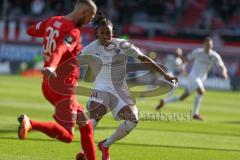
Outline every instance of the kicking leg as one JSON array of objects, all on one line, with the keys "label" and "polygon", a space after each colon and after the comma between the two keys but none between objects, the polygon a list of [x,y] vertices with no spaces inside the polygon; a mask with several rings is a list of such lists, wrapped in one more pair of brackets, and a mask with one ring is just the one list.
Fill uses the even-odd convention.
[{"label": "kicking leg", "polygon": [[106,107],[104,105],[94,101],[90,101],[88,105],[88,111],[90,114],[90,119],[92,122],[94,128],[96,127],[98,123],[101,119],[107,112]]},{"label": "kicking leg", "polygon": [[168,97],[164,99],[161,99],[159,104],[157,105],[156,110],[158,110],[162,108],[163,108],[163,106],[167,103],[171,103],[179,101],[183,101],[184,100],[188,97],[189,97],[190,94],[188,90],[184,90],[186,91],[180,96],[176,96]]},{"label": "kicking leg", "polygon": [[194,108],[194,113],[193,118],[197,120],[203,120],[203,119],[200,115],[200,106],[202,98],[203,94],[204,96],[205,90],[203,87],[199,87],[198,89],[197,87],[197,92],[195,97]]},{"label": "kicking leg", "polygon": [[30,119],[30,123],[31,125],[33,130],[37,130],[41,132],[46,134],[47,135],[52,138],[55,138],[63,142],[69,143],[72,142],[72,141],[74,137],[73,133],[62,126],[60,124],[51,122],[42,122],[31,120]]},{"label": "kicking leg", "polygon": [[121,120],[124,120],[118,127],[114,133],[103,143],[104,147],[109,147],[110,145],[123,138],[127,135],[136,127],[138,122],[138,118],[137,115],[134,114],[131,108],[133,106],[125,106],[119,111],[118,116]]},{"label": "kicking leg", "polygon": [[32,126],[29,119],[26,115],[20,115],[18,118],[19,126],[18,131],[18,135],[19,139],[26,139],[28,134],[32,129]]},{"label": "kicking leg", "polygon": [[109,149],[110,145],[111,145],[117,141],[123,138],[129,134],[137,125],[138,121],[138,119],[137,115],[133,113],[132,107],[136,107],[134,106],[125,106],[119,111],[118,116],[121,120],[124,120],[117,128],[113,134],[110,137],[103,141],[98,144],[99,149],[102,151],[102,160],[110,160]]},{"label": "kicking leg", "polygon": [[26,139],[27,137],[28,132],[29,132],[32,130],[37,130],[47,135],[52,138],[55,138],[63,142],[70,143],[73,139],[73,133],[60,125],[56,123],[50,122],[42,122],[31,120],[25,115],[20,115],[18,119],[18,120],[20,124],[18,131],[19,140],[20,139]]}]

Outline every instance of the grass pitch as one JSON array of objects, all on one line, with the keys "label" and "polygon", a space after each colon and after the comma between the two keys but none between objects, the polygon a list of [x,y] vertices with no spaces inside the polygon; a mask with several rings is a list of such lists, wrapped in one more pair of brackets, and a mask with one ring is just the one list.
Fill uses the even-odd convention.
[{"label": "grass pitch", "polygon": [[[201,108],[201,112],[205,119],[203,122],[192,121],[189,115],[193,105],[193,95],[187,101],[167,105],[160,114],[154,111],[154,107],[157,103],[160,97],[141,99],[137,99],[137,106],[139,107],[141,120],[137,128],[125,138],[111,146],[111,156],[113,160],[194,160],[240,160],[240,92],[233,92],[208,91],[204,97]],[[25,113],[33,119],[44,121],[52,121],[53,107],[43,98],[41,90],[41,78],[24,78],[17,76],[0,76],[0,160],[73,160],[80,149],[79,134],[77,129],[74,142],[70,144],[66,144],[50,138],[41,133],[35,132],[31,132],[27,140],[19,140],[17,136],[17,126],[18,128],[17,118],[19,114]],[[119,122],[114,121],[111,115],[109,114],[103,118],[95,132],[95,140],[98,142],[109,136],[115,129]],[[84,105],[88,98],[79,96],[79,101]],[[178,119],[173,120],[172,116],[183,115]],[[98,160],[101,155],[98,151]],[[181,88],[176,92],[181,93]]]}]

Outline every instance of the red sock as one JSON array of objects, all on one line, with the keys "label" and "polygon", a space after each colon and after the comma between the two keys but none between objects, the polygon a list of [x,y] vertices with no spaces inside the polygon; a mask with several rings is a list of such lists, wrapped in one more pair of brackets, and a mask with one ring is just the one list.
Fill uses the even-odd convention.
[{"label": "red sock", "polygon": [[94,137],[93,126],[91,121],[89,121],[89,123],[85,126],[79,129],[81,134],[81,141],[82,147],[86,156],[88,160],[97,160],[96,155],[96,150],[94,142]]},{"label": "red sock", "polygon": [[56,123],[50,122],[41,122],[30,120],[31,125],[33,130],[37,130],[42,132],[48,135],[49,137],[56,138],[61,141],[68,143],[72,142],[73,138],[73,134],[69,131],[60,125]]}]

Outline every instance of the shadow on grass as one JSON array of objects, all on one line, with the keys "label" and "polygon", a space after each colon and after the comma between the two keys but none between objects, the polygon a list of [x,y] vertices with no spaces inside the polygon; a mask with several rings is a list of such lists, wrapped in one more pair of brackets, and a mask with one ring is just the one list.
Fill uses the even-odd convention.
[{"label": "shadow on grass", "polygon": [[126,146],[124,145],[131,146],[147,147],[154,147],[167,148],[182,149],[188,149],[203,150],[221,151],[232,152],[239,152],[240,154],[240,149],[226,149],[218,148],[202,147],[186,146],[179,146],[169,145],[153,144],[143,144],[127,143],[122,143],[120,142],[115,144],[119,145]]},{"label": "shadow on grass", "polygon": [[221,122],[224,123],[229,124],[233,124],[240,125],[240,121],[223,121],[225,122]]},{"label": "shadow on grass", "polygon": [[[223,133],[213,132],[196,131],[175,130],[164,129],[158,128],[153,129],[149,128],[136,128],[136,130],[145,131],[152,131],[169,132],[178,133],[182,133],[187,134],[185,133],[194,134],[199,134],[208,135],[225,136],[230,136],[240,138],[240,134]],[[3,134],[13,133],[17,133],[17,129],[0,129],[0,136],[3,132]],[[102,127],[97,127],[96,131],[97,130],[114,130],[117,128],[115,127],[111,127],[106,126]],[[240,121],[235,121],[233,122],[232,123],[239,123],[240,125]],[[227,123],[231,123],[232,122],[225,122]],[[36,132],[38,131],[33,131]],[[76,130],[77,132],[77,129]]]},{"label": "shadow on grass", "polygon": [[[240,149],[230,149],[216,148],[204,147],[186,146],[178,146],[170,145],[152,144],[147,144],[129,143],[118,142],[114,145],[125,146],[143,147],[150,147],[161,148],[178,149],[185,149],[204,150],[218,151],[231,152],[239,152],[240,154]],[[49,139],[33,138],[30,138],[23,140],[29,142],[34,141],[39,142],[37,141],[44,142],[59,142],[57,143],[61,142],[55,139]],[[24,141],[18,139],[17,136],[15,137],[0,137],[0,141],[1,139],[10,140],[15,140]],[[79,141],[75,140],[71,143],[80,143]],[[95,144],[96,143],[101,142],[98,140],[96,140]]]},{"label": "shadow on grass", "polygon": [[[7,140],[12,140],[27,141],[39,141],[43,142],[44,141],[48,141],[49,142],[50,141],[55,142],[53,141],[60,142],[58,140],[49,138],[48,139],[42,138],[29,138],[22,140],[20,140],[17,136],[17,135],[16,133],[16,137],[12,137],[8,136],[0,137],[0,140],[4,139]],[[75,142],[77,142],[76,140]]]},{"label": "shadow on grass", "polygon": [[[182,133],[187,134],[185,133],[194,134],[202,134],[209,135],[224,136],[231,136],[240,138],[240,133],[238,134],[225,133],[211,132],[198,131],[194,131],[178,130],[173,130],[165,129],[157,128],[159,129],[154,128],[156,129],[146,128],[136,128],[136,130],[145,131],[156,131],[169,132],[178,133]],[[117,128],[115,127],[98,127],[97,130],[114,130]]]},{"label": "shadow on grass", "polygon": [[17,129],[0,129],[0,134],[2,134],[7,133],[5,134],[13,133],[17,133]]}]

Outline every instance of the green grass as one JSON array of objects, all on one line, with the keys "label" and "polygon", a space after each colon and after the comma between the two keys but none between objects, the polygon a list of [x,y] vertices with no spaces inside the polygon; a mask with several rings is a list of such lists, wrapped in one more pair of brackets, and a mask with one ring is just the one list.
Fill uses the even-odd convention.
[{"label": "green grass", "polygon": [[[137,104],[141,112],[142,120],[134,131],[125,138],[111,146],[111,155],[113,160],[194,160],[236,160],[240,159],[240,92],[207,91],[203,101],[201,111],[206,121],[201,122],[191,121],[189,117],[180,121],[170,121],[164,120],[144,121],[144,115],[148,114],[159,114],[154,111],[154,107],[157,103],[160,97],[144,99],[138,99]],[[48,121],[54,121],[51,117],[54,111],[52,106],[43,98],[41,90],[41,79],[35,78],[24,78],[16,76],[0,76],[0,160],[72,160],[80,149],[79,134],[76,129],[76,135],[73,143],[67,144],[49,138],[41,133],[35,132],[31,132],[27,140],[19,140],[17,137],[17,126],[18,128],[17,118],[19,114],[25,113],[35,120]],[[109,113],[100,123],[95,133],[95,140],[98,142],[107,137],[112,133],[119,122],[114,121]],[[191,96],[187,101],[168,105],[162,112],[169,116],[173,113],[189,116],[190,110],[192,109],[194,96]],[[79,96],[79,101],[84,105],[88,98]],[[98,151],[98,160],[101,155]],[[181,88],[176,92],[181,93]]]}]

